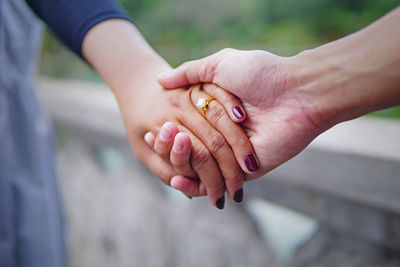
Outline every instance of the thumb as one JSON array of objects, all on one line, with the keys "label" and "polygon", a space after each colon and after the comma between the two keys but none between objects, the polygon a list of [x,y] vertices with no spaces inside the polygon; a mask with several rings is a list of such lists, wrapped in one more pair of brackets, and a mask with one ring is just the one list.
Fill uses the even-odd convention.
[{"label": "thumb", "polygon": [[213,82],[215,71],[215,66],[217,66],[214,55],[198,60],[190,61],[183,64],[176,69],[165,72],[158,75],[158,82],[164,87],[168,89],[173,89],[187,86],[197,84],[201,82],[205,83],[209,83]]}]

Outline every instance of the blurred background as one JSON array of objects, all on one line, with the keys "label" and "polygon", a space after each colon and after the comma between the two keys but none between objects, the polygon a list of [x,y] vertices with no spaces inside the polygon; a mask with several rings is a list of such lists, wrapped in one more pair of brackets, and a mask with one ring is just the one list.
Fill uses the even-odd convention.
[{"label": "blurred background", "polygon": [[[41,57],[39,85],[39,93],[51,116],[56,130],[59,152],[58,161],[61,185],[65,200],[68,243],[69,262],[72,267],[95,266],[99,267],[118,266],[162,267],[199,266],[249,266],[295,266],[314,267],[318,266],[365,267],[400,266],[400,144],[398,140],[400,132],[400,107],[385,110],[335,127],[318,138],[301,154],[261,179],[246,184],[244,205],[234,205],[229,200],[224,211],[216,211],[206,198],[190,200],[163,185],[142,165],[132,155],[114,98],[97,74],[87,65],[61,45],[46,29]],[[264,49],[283,56],[290,56],[302,51],[342,37],[366,26],[398,5],[398,0],[189,0],[120,0],[143,34],[156,51],[175,67],[185,61],[203,57],[227,47],[242,49]]]}]

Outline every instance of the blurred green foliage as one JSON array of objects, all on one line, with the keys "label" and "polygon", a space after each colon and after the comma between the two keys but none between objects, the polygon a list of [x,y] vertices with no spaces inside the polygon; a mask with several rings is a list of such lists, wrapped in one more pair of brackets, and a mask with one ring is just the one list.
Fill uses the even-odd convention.
[{"label": "blurred green foliage", "polygon": [[[119,0],[134,19],[138,27],[149,42],[172,66],[176,66],[185,61],[206,56],[226,47],[232,47],[240,49],[263,49],[285,56],[293,55],[305,49],[311,48],[344,36],[361,29],[391,10],[399,4],[399,0],[244,0],[171,0],[167,1],[159,0]],[[97,75],[84,63],[68,51],[54,39],[50,33],[46,32],[44,42],[41,65],[41,73],[45,75],[91,79],[99,79]],[[400,108],[378,113],[380,115],[400,118]]]}]

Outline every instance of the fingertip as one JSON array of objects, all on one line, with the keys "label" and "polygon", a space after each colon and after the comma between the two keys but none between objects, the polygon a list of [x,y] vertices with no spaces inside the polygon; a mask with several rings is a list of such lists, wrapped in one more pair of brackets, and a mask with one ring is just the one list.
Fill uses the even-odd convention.
[{"label": "fingertip", "polygon": [[189,197],[198,196],[200,192],[197,190],[199,182],[180,175],[177,175],[172,178],[170,182],[170,186],[175,189],[180,191]]},{"label": "fingertip", "polygon": [[190,138],[187,134],[183,132],[179,132],[176,136],[175,139],[179,140],[181,142],[191,142]]},{"label": "fingertip", "polygon": [[175,136],[178,132],[178,129],[175,123],[171,122],[165,122],[162,126],[159,133],[159,140],[164,143],[168,143],[172,141]]},{"label": "fingertip", "polygon": [[191,149],[191,145],[192,146],[190,137],[186,134],[181,132],[179,132],[175,137],[173,148],[174,152],[179,153],[181,153],[192,150]]},{"label": "fingertip", "polygon": [[245,156],[244,160],[246,167],[248,172],[253,173],[259,170],[260,167],[258,159],[253,153],[249,153]]},{"label": "fingertip", "polygon": [[144,135],[144,139],[146,143],[149,147],[154,148],[155,138],[154,134],[150,132],[148,132]]},{"label": "fingertip", "polygon": [[172,178],[170,182],[170,186],[175,189],[178,190],[182,189],[181,188],[181,180],[182,176],[176,176]]},{"label": "fingertip", "polygon": [[164,127],[169,130],[174,131],[178,131],[177,125],[173,122],[168,121],[164,123],[162,127]]},{"label": "fingertip", "polygon": [[244,121],[246,118],[246,113],[243,107],[239,106],[234,106],[231,110],[231,116],[232,120],[236,122],[236,123],[240,123]]}]

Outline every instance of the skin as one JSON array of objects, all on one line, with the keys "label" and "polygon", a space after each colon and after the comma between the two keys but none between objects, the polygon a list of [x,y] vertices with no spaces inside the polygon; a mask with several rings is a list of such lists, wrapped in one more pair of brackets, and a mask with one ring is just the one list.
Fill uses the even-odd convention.
[{"label": "skin", "polygon": [[[234,123],[244,120],[235,117],[229,109],[233,106],[239,106],[243,109],[241,102],[231,95],[229,103],[224,103],[222,118],[230,131],[225,131],[226,137],[218,129],[220,125],[214,125],[203,117],[193,104],[187,89],[179,89],[172,91],[165,91],[158,83],[156,79],[158,73],[172,69],[147,43],[133,24],[122,20],[115,19],[102,22],[91,29],[85,37],[82,48],[84,57],[95,69],[111,88],[119,104],[129,140],[136,155],[144,164],[166,184],[170,185],[171,179],[178,174],[169,162],[169,143],[179,131],[184,132],[191,139],[190,156],[191,166],[186,165],[187,169],[178,169],[187,175],[195,185],[200,195],[208,195],[212,204],[221,208],[221,198],[224,198],[224,191],[228,191],[230,197],[234,197],[235,192],[242,188],[244,176],[241,166],[243,166],[243,153],[254,153],[253,149],[244,132]],[[146,132],[150,131],[154,135],[158,134],[161,127],[167,120],[179,126],[154,140],[158,154],[149,148],[143,138]],[[200,86],[194,86],[192,96],[195,90],[199,98],[201,94],[206,97]],[[213,101],[214,110],[221,105]],[[231,149],[231,143],[239,145]],[[162,153],[168,149],[168,154]]]},{"label": "skin", "polygon": [[[259,174],[264,174],[285,162],[302,151],[306,146],[320,134],[338,123],[355,118],[364,114],[400,104],[400,37],[398,25],[400,25],[400,7],[362,30],[344,38],[311,50],[304,51],[293,57],[282,57],[263,51],[240,51],[232,49],[225,49],[206,58],[186,63],[174,70],[159,75],[159,81],[164,87],[172,89],[177,87],[200,83],[213,83],[237,96],[242,100],[248,117],[242,124],[257,154],[262,170],[256,174],[246,176],[246,180],[257,178]],[[173,181],[174,188],[189,193],[199,193],[184,176],[176,176]],[[184,144],[190,146],[189,142]]]}]

